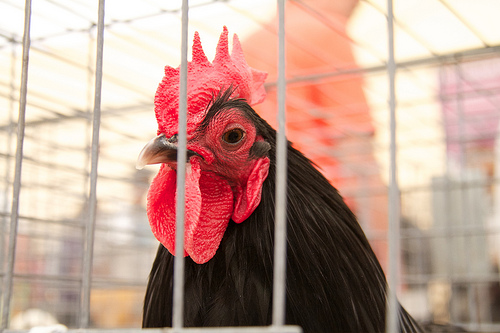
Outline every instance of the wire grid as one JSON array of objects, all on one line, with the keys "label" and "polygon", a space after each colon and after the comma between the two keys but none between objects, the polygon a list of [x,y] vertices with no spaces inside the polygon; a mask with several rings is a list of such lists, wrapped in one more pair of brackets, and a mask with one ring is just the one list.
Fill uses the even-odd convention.
[{"label": "wire grid", "polygon": [[[347,39],[359,54],[361,66],[332,61],[333,65],[308,71],[288,68],[287,109],[305,109],[308,114],[329,125],[326,130],[321,127],[310,127],[300,145],[313,147],[305,153],[315,157],[327,156],[339,162],[324,170],[335,175],[333,181],[355,211],[383,265],[387,270],[387,226],[383,223],[389,203],[386,194],[390,142],[397,144],[397,168],[401,206],[401,269],[398,286],[398,296],[415,317],[462,324],[470,329],[498,330],[498,266],[498,214],[497,173],[498,71],[499,40],[458,3],[443,1],[427,1],[418,3],[425,10],[438,10],[455,20],[463,33],[458,35],[466,41],[459,49],[449,45],[441,46],[427,36],[417,18],[408,20],[406,13],[413,5],[395,1],[395,42],[397,121],[397,141],[390,141],[388,133],[386,43],[374,46],[361,37],[363,30],[353,27],[348,38],[331,18],[306,1],[289,1],[291,15],[296,9]],[[92,117],[97,9],[76,1],[71,6],[55,1],[47,1],[52,7],[80,18],[76,28],[37,30],[38,20],[33,22],[29,79],[45,76],[48,82],[61,80],[72,92],[63,87],[56,94],[38,86],[28,89],[28,103],[13,291],[12,316],[31,307],[42,307],[70,327],[77,327],[83,312],[80,302],[82,281],[84,226],[89,219],[90,143]],[[150,75],[126,70],[112,71],[114,63],[105,62],[103,78],[105,97],[100,125],[98,200],[90,312],[91,326],[100,328],[138,326],[146,277],[157,243],[152,239],[145,220],[143,195],[153,171],[141,173],[131,169],[135,155],[128,146],[138,151],[156,129],[151,111],[152,95],[165,63],[174,64],[157,55],[179,51],[177,46],[165,47],[174,34],[163,37],[151,32],[144,22],[178,17],[180,6],[167,7],[150,0],[143,6],[157,10],[114,14],[112,1],[108,1],[105,54],[107,50],[119,64],[118,49],[125,49],[124,61],[131,60],[135,48],[154,45],[156,50],[143,58],[159,64],[153,87],[137,86],[129,77]],[[0,128],[5,143],[0,154],[4,162],[3,233],[8,235],[14,173],[16,111],[18,98],[20,34],[3,33],[2,59],[10,65],[9,72],[2,80],[2,97],[6,112]],[[364,111],[362,107],[335,94],[336,105],[325,108],[308,100],[299,90],[307,86],[320,96],[329,84],[338,86],[339,82],[356,82],[361,74],[364,80],[364,94],[370,110],[372,125],[353,119]],[[229,9],[267,31],[274,29],[236,1],[224,3],[201,1],[191,3],[191,19],[199,30],[198,14]],[[361,1],[356,9],[379,18],[375,26],[388,37],[385,2]],[[64,35],[71,35],[75,43],[85,39],[89,52],[56,49]],[[311,47],[304,39],[287,32],[288,49]],[[304,120],[293,113],[286,119],[290,136],[298,131]],[[398,42],[409,38],[420,47],[410,57]],[[330,145],[317,145],[313,135],[326,132]],[[101,319],[99,312],[117,304],[123,305],[113,314]],[[277,78],[271,72],[268,90],[272,99]],[[54,71],[52,78],[46,68],[62,67],[64,74]],[[8,250],[3,246],[1,260],[6,260]],[[216,37],[223,22],[219,21],[213,33]],[[258,63],[257,57],[250,52],[248,58]],[[19,6],[5,0],[3,6]],[[210,49],[202,34],[206,52]],[[366,127],[352,128],[352,122]],[[426,24],[437,24],[431,17]],[[32,14],[37,18],[36,3]]]}]

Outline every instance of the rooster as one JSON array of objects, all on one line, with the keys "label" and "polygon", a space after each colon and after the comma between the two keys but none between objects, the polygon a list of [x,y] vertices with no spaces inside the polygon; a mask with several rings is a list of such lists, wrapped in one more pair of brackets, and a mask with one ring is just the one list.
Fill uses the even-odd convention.
[{"label": "rooster", "polygon": [[[161,243],[151,271],[144,302],[143,328],[172,326],[173,255],[189,256],[185,263],[185,292],[184,325],[189,327],[218,326],[262,326],[271,324],[276,162],[276,131],[250,107],[265,98],[264,82],[266,74],[249,67],[246,62],[238,38],[234,34],[232,53],[228,52],[228,31],[224,26],[213,63],[208,61],[203,51],[198,33],[194,37],[192,61],[188,65],[188,99],[186,191],[185,249],[175,249],[176,157],[178,123],[179,69],[168,67],[155,95],[155,111],[158,124],[158,136],[145,146],[139,157],[138,165],[162,163],[148,193],[148,217],[153,233]],[[360,226],[338,192],[305,156],[288,143],[287,235],[286,324],[301,326],[304,332],[383,332],[385,328],[387,285],[383,271]],[[402,332],[420,332],[420,327],[403,308],[399,305],[399,327]]]}]

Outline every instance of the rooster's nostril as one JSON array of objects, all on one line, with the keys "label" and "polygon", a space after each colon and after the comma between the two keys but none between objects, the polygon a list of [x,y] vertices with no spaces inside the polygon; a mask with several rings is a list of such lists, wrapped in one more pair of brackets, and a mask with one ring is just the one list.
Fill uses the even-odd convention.
[{"label": "rooster's nostril", "polygon": [[173,136],[166,140],[170,143],[177,143],[178,141],[178,134],[174,134]]}]

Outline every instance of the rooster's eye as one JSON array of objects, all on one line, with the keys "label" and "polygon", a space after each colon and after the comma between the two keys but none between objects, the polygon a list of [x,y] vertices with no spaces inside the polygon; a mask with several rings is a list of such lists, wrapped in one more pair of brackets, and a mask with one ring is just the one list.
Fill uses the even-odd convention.
[{"label": "rooster's eye", "polygon": [[242,129],[236,128],[234,129],[232,129],[224,133],[222,137],[223,141],[229,144],[235,144],[239,143],[242,139],[244,135],[244,131]]}]

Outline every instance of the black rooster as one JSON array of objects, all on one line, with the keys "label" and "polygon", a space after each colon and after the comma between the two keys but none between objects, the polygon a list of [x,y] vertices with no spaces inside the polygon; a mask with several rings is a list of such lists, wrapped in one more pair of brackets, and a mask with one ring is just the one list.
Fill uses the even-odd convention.
[{"label": "black rooster", "polygon": [[[260,98],[246,92],[242,82],[224,79],[234,86],[222,91],[222,84],[215,79],[214,89],[204,95],[194,88],[188,91],[188,150],[189,166],[186,177],[186,229],[184,254],[191,256],[185,262],[185,326],[247,326],[271,324],[276,160],[276,131],[249,106]],[[288,144],[287,237],[288,246],[286,300],[286,323],[301,326],[305,332],[383,332],[385,328],[387,283],[380,265],[355,217],[336,190],[305,156]],[[166,327],[172,325],[172,294],[175,245],[173,241],[175,215],[176,121],[176,103],[171,106],[169,86],[175,86],[177,71],[167,66],[165,77],[158,89],[155,102],[160,135],[143,149],[140,159],[142,164],[164,163],[151,186],[148,198],[148,214],[154,234],[162,242],[153,265],[145,297],[143,327]],[[227,52],[227,30],[223,32],[213,65],[194,51],[189,74],[194,74],[193,66],[203,63],[211,71],[222,58],[233,61],[242,56],[236,37],[231,57]],[[420,332],[421,328],[401,306],[399,312],[399,324],[401,332]],[[202,49],[196,34],[194,50]]]}]

